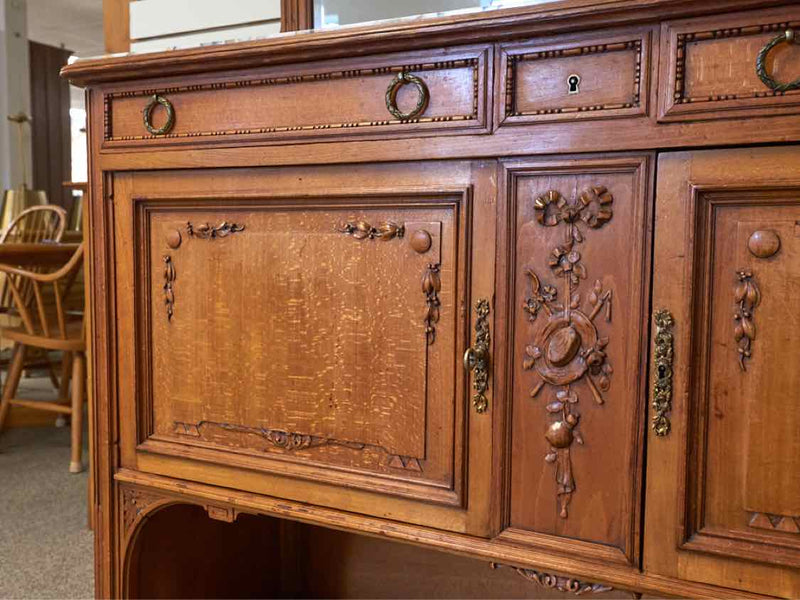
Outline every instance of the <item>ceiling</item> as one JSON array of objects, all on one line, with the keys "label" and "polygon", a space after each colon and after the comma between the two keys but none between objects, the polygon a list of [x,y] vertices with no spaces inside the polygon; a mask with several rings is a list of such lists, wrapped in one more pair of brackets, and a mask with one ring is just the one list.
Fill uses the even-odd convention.
[{"label": "ceiling", "polygon": [[32,40],[53,46],[68,48],[80,56],[96,56],[104,53],[104,40],[102,0],[27,0],[28,37]]}]

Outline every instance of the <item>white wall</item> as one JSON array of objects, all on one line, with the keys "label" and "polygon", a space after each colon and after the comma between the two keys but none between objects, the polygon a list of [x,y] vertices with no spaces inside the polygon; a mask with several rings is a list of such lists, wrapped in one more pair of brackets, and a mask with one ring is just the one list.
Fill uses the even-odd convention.
[{"label": "white wall", "polygon": [[[18,125],[7,120],[6,116],[21,112],[31,114],[30,97],[29,55],[28,50],[26,0],[0,0],[0,184],[3,189],[16,187],[22,183],[22,163],[20,159],[18,147]],[[30,136],[30,126],[24,125],[23,149],[27,167],[27,185],[31,187],[32,177],[32,162]]]},{"label": "white wall", "polygon": [[280,32],[280,0],[186,0],[134,0],[130,6],[131,52],[147,52],[256,39]]},{"label": "white wall", "polygon": [[496,8],[545,3],[553,0],[314,0],[315,20],[317,27],[326,27],[426,14],[463,10]]}]

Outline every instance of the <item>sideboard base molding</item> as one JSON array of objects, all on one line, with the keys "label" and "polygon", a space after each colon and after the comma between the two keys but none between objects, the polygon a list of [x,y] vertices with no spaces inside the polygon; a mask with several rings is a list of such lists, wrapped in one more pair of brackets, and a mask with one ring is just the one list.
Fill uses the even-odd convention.
[{"label": "sideboard base molding", "polygon": [[[216,516],[222,511],[230,515],[264,515],[292,521],[408,543],[462,556],[486,561],[487,577],[491,575],[490,562],[523,570],[534,570],[540,574],[612,588],[618,598],[620,592],[647,594],[666,596],[718,599],[723,598],[760,598],[764,596],[641,572],[634,568],[603,564],[559,556],[551,551],[536,550],[498,539],[485,539],[353,514],[343,514],[339,511],[309,505],[302,503],[184,481],[122,469],[115,475],[118,491],[134,489],[151,500],[145,509],[122,535],[121,544],[126,547],[136,535],[135,528],[144,519],[167,505],[186,504],[202,507],[212,520],[223,521]],[[123,567],[118,565],[118,585],[123,586]],[[124,589],[120,586],[117,595],[128,597]],[[540,597],[542,589],[530,591]],[[124,512],[124,501],[118,504]],[[125,522],[125,514],[117,516]]]}]

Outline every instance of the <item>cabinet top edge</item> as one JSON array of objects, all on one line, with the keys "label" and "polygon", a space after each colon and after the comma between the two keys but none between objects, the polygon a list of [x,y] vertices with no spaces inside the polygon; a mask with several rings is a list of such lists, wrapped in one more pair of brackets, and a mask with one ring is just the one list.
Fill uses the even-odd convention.
[{"label": "cabinet top edge", "polygon": [[710,0],[700,3],[695,0],[555,0],[545,4],[423,19],[404,19],[315,31],[291,32],[260,40],[152,53],[113,55],[79,60],[61,69],[61,76],[79,87],[171,75],[175,76],[305,62],[322,59],[343,58],[475,43],[502,42],[518,39],[669,19],[698,16],[788,4],[786,0]]}]

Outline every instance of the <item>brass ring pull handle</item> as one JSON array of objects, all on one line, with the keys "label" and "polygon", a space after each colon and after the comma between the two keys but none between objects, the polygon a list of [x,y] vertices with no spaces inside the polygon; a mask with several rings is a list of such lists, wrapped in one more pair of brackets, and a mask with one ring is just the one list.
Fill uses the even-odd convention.
[{"label": "brass ring pull handle", "polygon": [[662,309],[655,313],[654,318],[656,329],[654,344],[654,363],[652,409],[653,407],[652,428],[656,436],[663,437],[668,435],[671,430],[671,424],[669,416],[672,406],[673,344],[673,336],[672,329],[674,325],[674,319],[668,310]]},{"label": "brass ring pull handle", "polygon": [[476,392],[473,396],[473,405],[477,413],[484,413],[488,407],[488,401],[486,394],[488,387],[490,348],[490,336],[488,318],[490,309],[488,300],[482,299],[476,305],[477,317],[475,325],[476,337],[474,346],[467,349],[464,356],[464,366],[466,370],[474,373],[473,388]]},{"label": "brass ring pull handle", "polygon": [[[175,113],[172,103],[164,97],[154,94],[151,97],[148,103],[143,110],[143,117],[144,125],[148,132],[154,135],[166,135],[172,128],[175,121]],[[167,113],[167,119],[164,125],[158,128],[154,127],[151,121],[153,109],[159,104],[164,107]]]},{"label": "brass ring pull handle", "polygon": [[789,43],[797,43],[794,30],[788,28],[784,33],[769,41],[759,53],[756,62],[756,73],[764,84],[773,91],[780,92],[784,92],[792,90],[800,89],[800,78],[790,83],[781,83],[774,79],[767,71],[766,62],[769,52],[776,46],[784,42]]},{"label": "brass ring pull handle", "polygon": [[[400,72],[395,77],[390,84],[386,92],[386,106],[389,112],[396,118],[403,121],[415,119],[424,113],[429,103],[430,95],[428,88],[424,81],[418,77],[406,72]],[[418,92],[418,97],[416,106],[410,111],[406,113],[401,112],[397,105],[397,94],[402,87],[409,84],[414,85]]]}]

